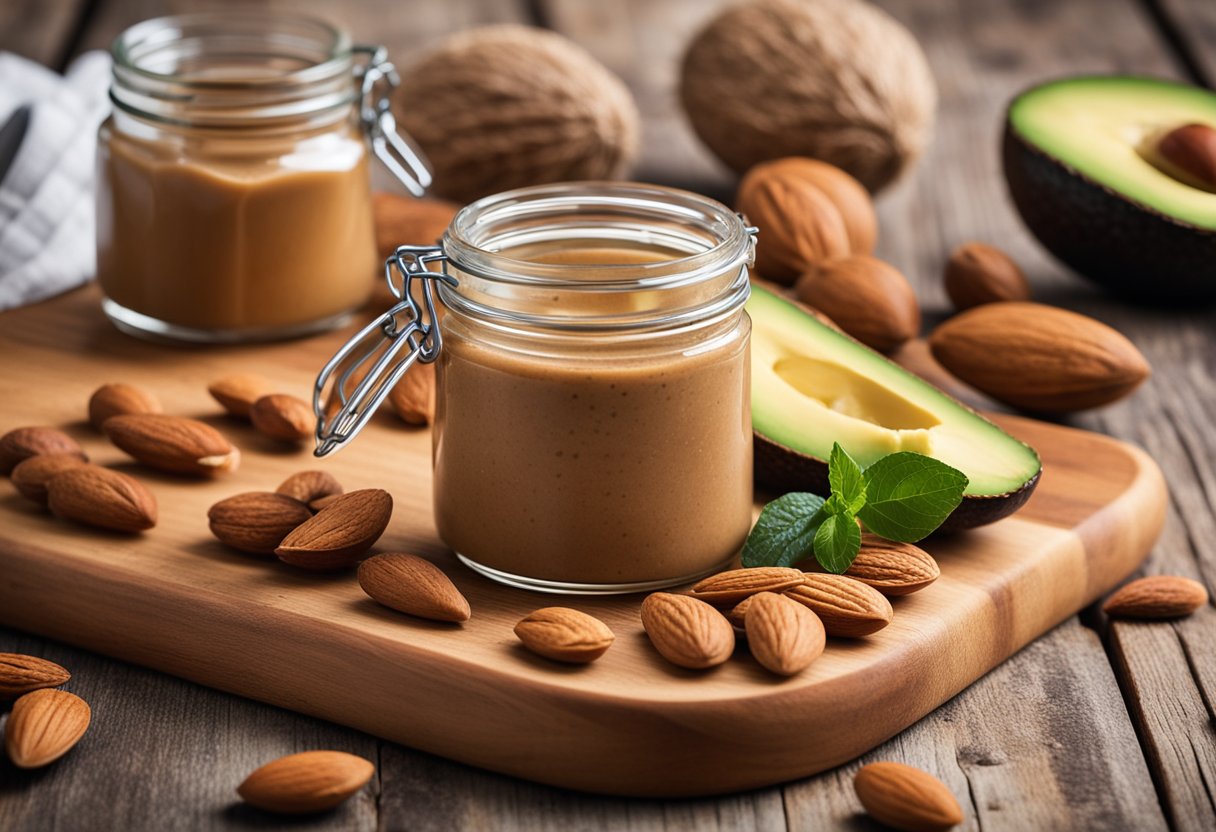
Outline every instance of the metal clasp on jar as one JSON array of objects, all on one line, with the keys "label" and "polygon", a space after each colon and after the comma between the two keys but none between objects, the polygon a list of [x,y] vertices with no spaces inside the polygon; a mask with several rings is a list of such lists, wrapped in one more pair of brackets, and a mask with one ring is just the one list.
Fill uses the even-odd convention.
[{"label": "metal clasp on jar", "polygon": [[384,46],[357,45],[351,48],[353,53],[367,56],[366,64],[356,64],[354,71],[361,86],[360,119],[376,156],[414,196],[421,197],[432,182],[431,172],[422,152],[407,135],[398,130],[391,108],[390,92],[401,82],[394,65],[388,60]]}]

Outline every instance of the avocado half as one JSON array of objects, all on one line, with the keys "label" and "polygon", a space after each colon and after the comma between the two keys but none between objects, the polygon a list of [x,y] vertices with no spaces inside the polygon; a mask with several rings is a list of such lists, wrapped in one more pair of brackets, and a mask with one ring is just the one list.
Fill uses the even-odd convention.
[{"label": "avocado half", "polygon": [[913,451],[937,458],[963,472],[970,480],[961,503],[941,527],[950,531],[987,524],[1012,514],[1028,500],[1039,479],[1042,465],[1036,452],[955,399],[803,310],[798,305],[756,285],[746,308],[752,320],[752,404],[756,479],[762,486],[783,492],[799,490],[826,495],[829,490],[826,461],[836,441],[863,467],[896,451]]},{"label": "avocado half", "polygon": [[1026,225],[1049,251],[1080,274],[1125,296],[1168,303],[1216,300],[1216,194],[1173,177],[1152,161],[1154,142],[1167,131],[1195,122],[1216,127],[1216,92],[1169,81],[1127,76],[1090,76],[1058,80],[1029,89],[1015,98],[1007,110],[1003,143],[1003,166],[1010,194]]}]

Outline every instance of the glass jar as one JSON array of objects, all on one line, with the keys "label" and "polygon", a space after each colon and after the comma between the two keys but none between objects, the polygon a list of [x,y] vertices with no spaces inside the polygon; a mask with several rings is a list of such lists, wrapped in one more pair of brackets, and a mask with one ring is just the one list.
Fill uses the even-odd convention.
[{"label": "glass jar", "polygon": [[419,154],[395,132],[385,101],[373,98],[396,77],[379,48],[353,47],[347,34],[321,21],[274,12],[227,11],[147,20],[128,29],[113,44],[112,114],[99,131],[97,194],[97,269],[105,313],[123,330],[136,334],[203,342],[234,342],[293,336],[337,325],[369,297],[377,262],[368,173],[368,138],[417,195],[430,178]]},{"label": "glass jar", "polygon": [[[406,285],[395,287],[406,326],[390,325],[390,340],[412,341],[412,350],[394,369],[416,360],[437,360],[437,409],[434,427],[434,514],[439,535],[468,566],[500,582],[543,591],[601,593],[640,591],[682,583],[719,569],[736,556],[750,528],[752,500],[749,346],[750,322],[744,310],[753,245],[752,231],[729,209],[713,200],[674,189],[627,183],[572,183],[523,189],[486,198],[459,211],[436,250],[404,247],[398,260]],[[321,454],[351,438],[353,420],[370,416],[370,406],[356,389],[341,391],[342,415],[326,408],[324,391],[348,358],[369,356],[366,340],[388,319],[370,325],[318,380]],[[427,308],[436,279],[445,312],[437,329],[415,300],[420,279]],[[423,268],[442,261],[442,277]],[[370,395],[377,383],[372,375],[361,392]]]}]

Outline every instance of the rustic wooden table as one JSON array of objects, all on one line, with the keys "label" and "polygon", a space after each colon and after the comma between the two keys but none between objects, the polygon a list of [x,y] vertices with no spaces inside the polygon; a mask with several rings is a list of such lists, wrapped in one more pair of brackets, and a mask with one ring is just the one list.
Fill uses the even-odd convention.
[{"label": "rustic wooden table", "polygon": [[[720,799],[671,801],[610,799],[570,793],[475,770],[323,722],[213,691],[22,633],[0,630],[0,650],[44,655],[73,669],[73,687],[101,714],[87,740],[60,764],[29,774],[0,762],[0,829],[232,829],[271,826],[280,822],[237,803],[233,789],[246,771],[281,754],[320,747],[348,750],[378,763],[373,787],[333,814],[291,823],[307,829],[769,829],[870,828],[851,790],[855,767],[870,760],[897,759],[939,773],[967,807],[967,829],[1216,829],[1216,613],[1209,607],[1175,624],[1109,624],[1093,609],[1059,626],[927,718],[857,762],[806,781]],[[931,325],[949,309],[938,276],[951,246],[975,238],[1009,250],[1031,274],[1038,298],[1098,317],[1130,335],[1154,365],[1155,375],[1132,399],[1074,422],[1138,443],[1159,461],[1173,490],[1166,530],[1144,571],[1194,576],[1216,590],[1216,391],[1216,311],[1141,309],[1108,299],[1052,261],[1022,228],[1005,194],[996,148],[1004,105],[1015,92],[1039,79],[1079,72],[1131,72],[1179,78],[1211,86],[1216,80],[1216,5],[1209,0],[882,0],[922,41],[937,76],[941,97],[935,143],[912,177],[881,199],[881,254],[914,280]],[[672,96],[679,50],[719,3],[694,0],[443,0],[355,0],[341,4],[301,0],[292,4],[345,23],[359,39],[384,43],[400,55],[446,32],[483,23],[521,20],[549,27],[575,38],[629,83],[645,117],[644,150],[635,178],[675,184],[729,199],[734,180],[695,142]],[[149,16],[218,4],[204,0],[5,0],[0,5],[0,46],[61,68],[82,50],[103,47],[125,26]]]}]

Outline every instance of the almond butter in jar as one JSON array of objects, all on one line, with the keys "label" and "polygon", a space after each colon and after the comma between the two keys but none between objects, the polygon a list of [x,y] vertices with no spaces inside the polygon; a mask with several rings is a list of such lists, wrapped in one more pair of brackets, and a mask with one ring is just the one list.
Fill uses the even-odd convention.
[{"label": "almond butter in jar", "polygon": [[[143,21],[122,34],[113,44],[112,116],[100,127],[98,149],[97,228],[98,274],[105,312],[119,328],[132,334],[199,342],[240,342],[294,336],[338,325],[368,298],[377,270],[368,169],[368,133],[382,153],[387,128],[371,97],[381,92],[375,82],[392,75],[382,50],[352,46],[347,34],[320,21],[276,12],[234,10]],[[394,147],[402,151],[404,182],[418,194],[429,179],[424,163],[387,125]]]}]

